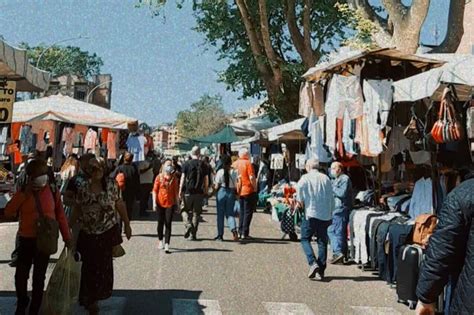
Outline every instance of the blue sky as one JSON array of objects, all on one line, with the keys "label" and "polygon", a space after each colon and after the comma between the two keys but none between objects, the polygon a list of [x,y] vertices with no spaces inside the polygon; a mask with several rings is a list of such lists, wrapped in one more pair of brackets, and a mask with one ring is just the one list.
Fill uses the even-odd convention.
[{"label": "blue sky", "polygon": [[[190,7],[186,5],[179,11],[174,4],[165,7],[166,21],[160,18],[152,18],[148,10],[134,8],[135,0],[0,0],[0,17],[1,33],[9,43],[18,44],[23,41],[33,45],[44,43],[49,44],[63,39],[86,35],[89,39],[71,41],[63,44],[78,46],[85,50],[97,53],[104,61],[103,73],[111,73],[113,78],[112,109],[143,120],[153,125],[174,120],[178,111],[183,110],[205,93],[213,94],[222,93],[226,111],[234,111],[239,108],[247,108],[255,104],[256,100],[239,100],[240,94],[227,91],[225,85],[217,82],[216,72],[225,68],[225,61],[219,62],[213,50],[204,51],[204,37],[191,29],[195,24]],[[436,24],[445,25],[448,0],[432,0],[430,14],[422,34],[422,43],[434,43],[432,32]],[[444,27],[440,26],[441,38],[444,36]]]}]

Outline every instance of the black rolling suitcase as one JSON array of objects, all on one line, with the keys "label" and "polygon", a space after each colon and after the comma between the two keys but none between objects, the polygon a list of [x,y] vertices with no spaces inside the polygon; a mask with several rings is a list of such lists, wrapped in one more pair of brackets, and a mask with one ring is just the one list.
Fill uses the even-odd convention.
[{"label": "black rolling suitcase", "polygon": [[423,259],[423,249],[417,245],[406,245],[401,247],[398,259],[398,266],[396,290],[398,297],[398,302],[401,303],[408,304],[411,309],[415,309],[417,301],[416,290],[419,276],[420,266]]}]

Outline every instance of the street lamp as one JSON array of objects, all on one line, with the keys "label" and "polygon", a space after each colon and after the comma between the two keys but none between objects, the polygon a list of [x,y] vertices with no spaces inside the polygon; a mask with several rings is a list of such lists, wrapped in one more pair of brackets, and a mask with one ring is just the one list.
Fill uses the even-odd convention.
[{"label": "street lamp", "polygon": [[108,80],[108,81],[101,83],[93,88],[87,95],[86,98],[86,102],[89,103],[89,99],[91,94],[98,88],[101,86],[105,85],[112,82],[112,80]]},{"label": "street lamp", "polygon": [[40,62],[42,58],[46,51],[47,51],[56,45],[63,42],[75,40],[80,39],[89,39],[89,37],[80,35],[77,37],[76,37],[60,40],[52,44],[43,50],[39,56],[37,61],[36,63],[36,67],[39,68]]}]

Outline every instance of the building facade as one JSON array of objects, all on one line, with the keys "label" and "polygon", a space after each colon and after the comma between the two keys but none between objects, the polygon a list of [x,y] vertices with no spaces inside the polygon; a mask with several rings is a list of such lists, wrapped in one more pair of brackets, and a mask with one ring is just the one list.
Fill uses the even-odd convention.
[{"label": "building facade", "polygon": [[111,109],[112,78],[111,74],[100,74],[98,75],[93,75],[90,81],[83,77],[75,75],[64,75],[51,79],[48,91],[45,92],[45,96],[57,95],[58,94],[66,95],[78,100],[91,103],[107,109]]},{"label": "building facade", "polygon": [[153,139],[155,149],[161,152],[161,153],[168,149],[168,146],[169,132],[163,129],[158,129],[154,130],[151,135]]},{"label": "building facade", "polygon": [[461,42],[458,48],[457,53],[464,54],[474,54],[474,0],[465,0],[466,2],[464,16],[464,34],[462,38]]}]

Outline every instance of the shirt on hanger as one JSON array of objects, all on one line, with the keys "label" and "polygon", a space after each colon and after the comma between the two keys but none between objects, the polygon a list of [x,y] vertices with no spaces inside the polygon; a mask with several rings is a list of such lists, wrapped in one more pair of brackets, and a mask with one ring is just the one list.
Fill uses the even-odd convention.
[{"label": "shirt on hanger", "polygon": [[88,129],[87,133],[84,140],[84,148],[85,152],[89,152],[94,153],[96,152],[97,141],[97,137],[98,135],[96,131],[92,129]]},{"label": "shirt on hanger", "polygon": [[146,140],[145,137],[137,134],[133,135],[130,135],[126,143],[128,152],[132,153],[134,157],[133,162],[140,162],[145,160],[145,153],[144,149]]},{"label": "shirt on hanger", "polygon": [[111,160],[113,160],[117,159],[117,133],[115,132],[109,132],[107,138],[107,150],[108,154],[107,158]]},{"label": "shirt on hanger", "polygon": [[67,156],[68,156],[72,153],[74,140],[75,133],[73,128],[69,127],[65,127],[63,131],[62,138],[63,143],[64,141],[64,155]]}]

